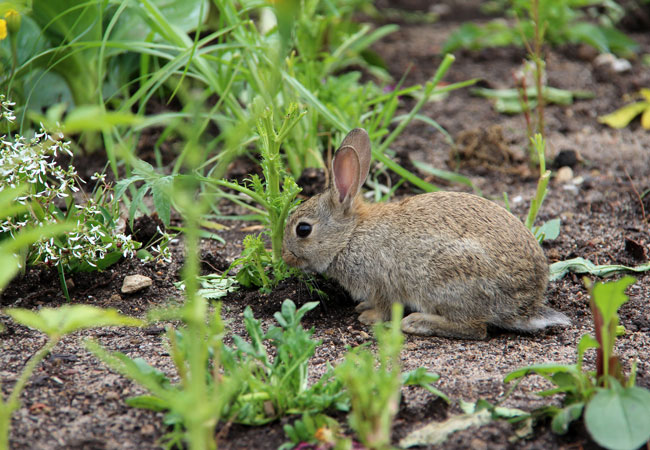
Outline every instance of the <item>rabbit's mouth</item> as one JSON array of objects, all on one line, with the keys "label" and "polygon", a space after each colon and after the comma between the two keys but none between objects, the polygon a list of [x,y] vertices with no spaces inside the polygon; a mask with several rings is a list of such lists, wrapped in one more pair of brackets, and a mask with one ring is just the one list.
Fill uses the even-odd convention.
[{"label": "rabbit's mouth", "polygon": [[307,261],[299,257],[294,253],[290,250],[284,250],[282,256],[283,260],[290,266],[299,268],[304,269],[307,265]]}]

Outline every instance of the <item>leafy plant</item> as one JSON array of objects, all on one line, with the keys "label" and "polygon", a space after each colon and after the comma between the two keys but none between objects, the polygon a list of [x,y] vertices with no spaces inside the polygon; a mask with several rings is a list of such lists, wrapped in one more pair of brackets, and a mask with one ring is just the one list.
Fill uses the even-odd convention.
[{"label": "leafy plant", "polygon": [[[563,407],[547,406],[537,410],[534,414],[552,417],[551,425],[554,432],[562,434],[567,432],[570,423],[584,415],[585,424],[592,438],[600,445],[607,448],[626,449],[636,449],[650,438],[650,415],[646,414],[650,407],[650,392],[645,389],[635,386],[635,367],[629,377],[624,376],[619,358],[614,352],[614,346],[619,319],[617,311],[628,299],[624,292],[627,286],[634,282],[634,278],[627,276],[615,282],[605,283],[597,283],[590,287],[591,299],[590,303],[595,325],[595,337],[584,335],[578,344],[576,365],[547,364],[531,366],[513,371],[506,376],[504,381],[507,382],[524,377],[532,373],[539,375],[551,382],[555,387],[537,394],[547,396],[560,393],[564,394]],[[586,371],[582,368],[585,351],[592,348],[596,348],[596,371]]]},{"label": "leafy plant", "polygon": [[[224,331],[218,308],[209,321],[206,347],[200,362],[205,369],[205,394],[212,405],[202,412],[203,422],[215,424],[220,418],[250,425],[261,425],[286,415],[306,412],[315,414],[330,408],[347,409],[345,398],[341,383],[332,378],[332,371],[327,371],[317,383],[308,386],[308,362],[319,342],[312,339],[313,330],[304,330],[299,323],[305,313],[317,306],[317,302],[307,303],[297,310],[293,302],[285,300],[280,311],[274,315],[279,325],[272,327],[265,333],[248,306],[243,314],[249,341],[235,334],[232,349],[222,342]],[[197,345],[190,327],[168,331],[171,355],[181,379],[181,384],[172,384],[166,375],[139,359],[133,360],[118,352],[108,352],[95,344],[89,343],[89,347],[97,356],[114,369],[142,384],[152,394],[128,399],[130,406],[167,411],[166,422],[180,430],[198,415],[187,403],[189,383],[197,377],[188,368],[192,347]],[[267,344],[274,348],[275,358],[270,357],[266,349]]]},{"label": "leafy plant", "polygon": [[525,226],[532,231],[536,238],[540,243],[546,239],[551,240],[556,238],[559,233],[560,219],[553,219],[539,226],[534,226],[539,210],[546,196],[548,188],[548,183],[550,179],[551,171],[546,169],[545,160],[545,140],[540,134],[536,134],[531,140],[531,144],[536,150],[540,168],[540,174],[535,197],[531,201],[528,215],[525,222]]},{"label": "leafy plant", "polygon": [[[628,55],[638,51],[638,45],[631,39],[615,28],[615,22],[623,16],[622,8],[615,2],[604,0],[544,0],[538,4],[538,21],[546,36],[546,40],[554,46],[570,42],[587,44],[602,52],[611,52]],[[535,33],[533,18],[536,0],[510,0],[498,2],[498,11],[506,10],[507,17],[517,19],[517,26],[513,27],[501,19],[493,20],[482,26],[469,23],[464,24],[450,36],[443,47],[443,52],[452,52],[459,48],[468,48],[474,50],[486,47],[513,45],[522,46],[525,40],[532,40]],[[600,23],[594,23],[588,19],[592,13],[597,15]]]},{"label": "leafy plant", "polygon": [[448,401],[447,397],[428,384],[439,379],[438,375],[426,372],[423,368],[402,375],[400,364],[400,354],[404,339],[400,326],[403,307],[396,302],[393,306],[391,323],[388,328],[380,323],[374,328],[378,344],[378,353],[376,357],[366,349],[359,347],[348,352],[343,362],[335,370],[346,389],[350,400],[351,410],[348,418],[350,426],[355,432],[365,447],[372,449],[383,449],[390,448],[390,441],[392,422],[399,406],[402,384],[415,384],[427,386],[430,391]]},{"label": "leafy plant", "polygon": [[99,308],[87,305],[67,305],[57,308],[43,308],[37,312],[17,308],[7,309],[3,311],[18,323],[45,333],[48,337],[47,341],[26,363],[8,398],[4,400],[0,395],[0,449],[9,449],[8,445],[11,417],[16,410],[20,408],[20,395],[31,375],[38,365],[50,352],[65,335],[79,330],[107,326],[139,326],[143,324],[140,320],[119,314],[116,310]]},{"label": "leafy plant", "polygon": [[283,428],[290,441],[280,446],[278,450],[290,450],[295,448],[299,445],[303,445],[307,444],[317,446],[322,446],[328,448],[336,448],[336,444],[342,441],[340,434],[340,424],[334,419],[324,414],[318,414],[312,415],[304,412],[301,419],[297,419],[291,424],[286,424]]},{"label": "leafy plant", "polygon": [[[292,177],[284,172],[280,164],[281,160],[280,149],[291,130],[305,113],[299,113],[297,104],[292,104],[283,116],[281,126],[276,131],[273,110],[262,106],[260,98],[256,105],[260,113],[257,122],[261,158],[260,162],[265,180],[256,175],[252,175],[246,184],[223,180],[206,180],[220,187],[229,188],[251,199],[255,206],[243,201],[236,195],[224,192],[218,194],[254,212],[256,217],[266,226],[265,234],[269,237],[271,244],[271,252],[267,252],[261,235],[245,238],[243,254],[230,267],[242,266],[237,278],[242,285],[263,287],[266,291],[289,272],[282,260],[282,243],[285,223],[290,210],[297,205],[296,197],[300,190]],[[265,273],[267,267],[271,267],[274,277],[272,281]]]},{"label": "leafy plant", "polygon": [[609,114],[599,117],[598,121],[611,127],[620,129],[626,127],[633,119],[639,115],[641,115],[641,124],[644,129],[650,129],[650,89],[640,89],[639,96],[642,100],[637,102],[631,103]]},{"label": "leafy plant", "polygon": [[[471,93],[493,100],[494,108],[497,112],[507,114],[516,114],[534,110],[537,105],[537,87],[528,87],[525,92],[526,102],[522,101],[521,89],[502,89],[472,88]],[[572,91],[559,89],[548,86],[543,86],[542,89],[544,100],[547,104],[570,105],[577,99],[584,99],[593,98],[594,94],[588,91]]]},{"label": "leafy plant", "polygon": [[650,271],[650,262],[633,267],[621,265],[597,265],[581,257],[577,257],[568,260],[556,262],[550,265],[550,281],[554,281],[560,279],[569,272],[580,274],[587,274],[602,277],[607,277],[626,272],[636,272],[638,273]]},{"label": "leafy plant", "polygon": [[[134,257],[141,244],[118,230],[119,206],[112,196],[111,186],[106,182],[104,175],[96,174],[92,177],[97,183],[90,196],[81,193],[82,181],[72,164],[66,170],[54,159],[60,154],[71,155],[69,142],[55,139],[43,130],[29,140],[19,135],[9,138],[3,136],[0,145],[0,192],[13,192],[17,195],[10,199],[21,207],[12,212],[8,211],[0,220],[0,242],[10,239],[14,240],[24,228],[43,229],[67,222],[67,233],[44,233],[20,254],[20,265],[23,269],[27,266],[42,264],[56,267],[61,277],[62,287],[67,298],[67,291],[64,280],[64,272],[89,271],[106,268],[122,257]],[[12,104],[2,99],[2,118],[10,121],[14,118],[11,110]],[[10,191],[11,187],[25,185],[25,192]],[[161,257],[168,258],[169,253],[159,248]],[[85,203],[78,202],[74,196],[85,196]]]}]

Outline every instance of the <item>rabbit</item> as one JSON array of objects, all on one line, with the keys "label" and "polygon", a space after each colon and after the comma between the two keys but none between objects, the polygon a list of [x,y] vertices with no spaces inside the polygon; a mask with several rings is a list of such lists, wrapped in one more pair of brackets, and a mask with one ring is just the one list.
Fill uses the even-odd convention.
[{"label": "rabbit", "polygon": [[441,191],[416,195],[398,202],[370,204],[363,200],[360,191],[369,171],[371,152],[369,137],[364,129],[356,128],[347,135],[332,160],[330,176],[325,191],[302,203],[288,218],[283,239],[283,259],[291,266],[320,273],[335,279],[358,303],[359,321],[368,325],[389,319],[392,302],[399,302],[412,312],[401,320],[403,332],[417,335],[467,339],[486,339],[488,325],[514,331],[531,332],[550,326],[566,326],[571,323],[567,316],[542,304],[549,277],[549,269],[544,253],[533,235],[518,218],[493,202],[473,194]]}]

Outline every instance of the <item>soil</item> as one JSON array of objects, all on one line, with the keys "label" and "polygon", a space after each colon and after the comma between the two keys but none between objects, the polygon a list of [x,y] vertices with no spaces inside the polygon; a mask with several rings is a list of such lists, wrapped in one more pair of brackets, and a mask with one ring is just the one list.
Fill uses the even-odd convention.
[{"label": "soil", "polygon": [[[538,220],[562,218],[560,237],[542,244],[550,263],[580,256],[599,264],[639,265],[650,257],[650,194],[641,198],[650,188],[650,136],[637,120],[620,131],[598,124],[597,117],[615,110],[642,87],[650,87],[650,70],[634,59],[630,71],[618,73],[595,63],[596,53],[582,46],[569,45],[545,51],[549,86],[593,91],[595,97],[565,106],[547,105],[546,116],[549,161],[573,169],[563,180],[554,177]],[[161,325],[143,329],[107,328],[76,333],[65,338],[36,370],[21,396],[22,407],[12,417],[11,446],[15,449],[156,449],[167,430],[162,414],[128,407],[123,400],[145,390],[109,370],[84,348],[84,339],[95,338],[108,349],[121,351],[132,357],[141,357],[167,373],[174,374]],[[493,329],[485,342],[407,336],[401,359],[405,370],[423,367],[442,375],[437,386],[453,400],[450,406],[423,390],[405,387],[393,434],[395,442],[415,428],[460,412],[457,400],[500,402],[508,388],[502,378],[517,367],[547,362],[574,363],[579,337],[594,330],[582,277],[571,274],[549,285],[547,302],[571,318],[572,326],[525,336]],[[523,219],[536,188],[536,175],[525,164],[526,125],[523,116],[505,116],[494,111],[490,102],[463,89],[425,106],[421,113],[437,121],[455,138],[458,145],[452,148],[440,133],[424,123],[412,123],[392,146],[399,162],[423,161],[440,168],[453,169],[470,178],[485,196],[503,205],[503,192],[508,194],[512,211]],[[173,262],[164,266],[125,259],[102,273],[73,274],[72,302],[115,308],[127,315],[141,316],[150,309],[182,300],[174,285],[182,262],[181,243],[175,242]],[[422,83],[431,77],[441,60],[439,50],[449,33],[464,20],[484,20],[473,1],[440,3],[440,21],[430,24],[402,21],[400,30],[373,47],[383,57],[396,80],[411,66],[406,83]],[[357,321],[353,303],[341,288],[322,279],[319,284],[330,296],[304,318],[304,326],[315,328],[315,336],[322,340],[310,367],[313,379],[341,359],[346,347],[372,341],[371,330]],[[620,309],[621,323],[627,332],[616,341],[626,372],[637,361],[637,384],[650,389],[650,274],[636,274],[637,282],[627,291],[631,300]],[[530,437],[514,442],[514,429],[506,422],[493,422],[480,428],[457,432],[443,446],[449,448],[597,448],[579,423],[563,436],[553,435],[547,423],[538,424]],[[472,52],[460,50],[444,81],[451,83],[477,77],[485,88],[513,87],[513,72],[520,67],[525,51],[509,47]],[[296,280],[286,280],[269,296],[252,290],[234,293],[223,301],[223,313],[234,333],[243,334],[242,312],[248,304],[267,327],[274,323],[273,314],[287,297],[299,305],[316,299]],[[0,315],[5,330],[0,334],[0,380],[6,396],[29,357],[43,345],[45,337]],[[0,299],[0,307],[38,308],[66,304],[54,272],[33,268],[10,285]],[[219,446],[226,449],[272,449],[286,441],[281,426],[294,418],[287,418],[263,427],[232,426],[220,433]],[[204,241],[201,247],[204,272],[223,271],[241,251],[241,242],[250,223],[235,223],[223,234],[226,244]],[[547,386],[539,377],[529,377],[502,403],[530,411],[550,401],[559,404],[561,398],[541,399],[534,393]],[[129,296],[119,292],[124,276],[137,273],[153,278],[152,287]],[[428,11],[428,1],[384,1],[377,2],[380,8],[404,8],[414,11]],[[318,192],[323,177],[313,170],[302,178],[308,191]],[[641,54],[650,54],[650,34],[627,32],[641,45]],[[449,190],[468,190],[431,177],[431,181]],[[594,354],[587,354],[586,365],[593,369]],[[413,100],[402,99],[406,110]]]}]

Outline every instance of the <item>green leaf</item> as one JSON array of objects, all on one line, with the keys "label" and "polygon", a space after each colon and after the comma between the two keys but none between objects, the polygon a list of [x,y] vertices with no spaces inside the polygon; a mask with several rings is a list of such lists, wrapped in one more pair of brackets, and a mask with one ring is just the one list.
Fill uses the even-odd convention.
[{"label": "green leaf", "polygon": [[612,389],[599,391],[587,405],[585,413],[585,424],[592,438],[600,445],[608,449],[632,450],[642,446],[650,437],[650,391],[639,387],[622,388],[616,380],[612,380]]},{"label": "green leaf", "polygon": [[147,395],[143,395],[139,396],[133,397],[125,399],[126,404],[130,406],[135,408],[148,409],[156,412],[168,410],[170,406],[169,402],[165,400],[155,396]]},{"label": "green leaf", "polygon": [[551,427],[554,433],[559,434],[565,434],[568,430],[570,423],[578,419],[581,415],[584,407],[584,403],[580,402],[571,404],[557,411],[552,420]]},{"label": "green leaf", "polygon": [[550,281],[555,281],[562,278],[567,272],[572,272],[580,274],[585,273],[602,277],[607,277],[616,274],[628,271],[635,272],[643,272],[650,271],[650,262],[635,267],[631,267],[620,265],[597,265],[583,258],[579,257],[564,261],[561,261],[551,264],[549,268],[550,272]]},{"label": "green leaf", "polygon": [[412,161],[413,165],[418,169],[426,173],[430,174],[447,181],[462,184],[467,186],[471,188],[479,195],[481,195],[479,190],[469,178],[463,175],[457,173],[444,170],[436,168],[426,163],[418,161]]},{"label": "green leaf", "polygon": [[532,373],[551,375],[562,372],[574,372],[576,368],[572,365],[548,364],[541,364],[537,365],[534,365],[518,369],[507,374],[504,379],[504,383],[507,383],[515,379],[520,378]]},{"label": "green leaf", "polygon": [[[124,125],[132,126],[137,125],[142,122],[141,117],[130,113],[112,112],[108,112],[102,107],[95,105],[89,106],[79,106],[69,112],[61,126],[61,131],[69,135],[86,131],[109,131],[114,127]],[[48,124],[52,129],[56,124]]]},{"label": "green leaf", "polygon": [[66,305],[56,308],[43,308],[37,312],[26,309],[14,308],[4,310],[17,322],[25,326],[36,329],[51,336],[61,336],[79,330],[107,326],[142,326],[143,322],[138,319],[119,314],[116,309],[104,309],[88,305]]},{"label": "green leaf", "polygon": [[[209,2],[206,0],[153,0],[152,3],[156,5],[159,11],[164,17],[167,23],[173,26],[182,32],[187,33],[195,29],[199,23],[203,23],[207,17],[209,9]],[[111,37],[112,40],[118,40],[133,41],[144,40],[152,30],[154,22],[154,18],[146,15],[143,7],[135,3],[133,7],[129,7],[122,15],[118,21]],[[158,35],[156,40],[160,40],[160,35]]]},{"label": "green leaf", "polygon": [[551,220],[544,223],[540,226],[534,228],[533,233],[539,242],[543,242],[545,240],[552,240],[556,239],[559,235],[561,222],[561,218],[556,218]]},{"label": "green leaf", "polygon": [[166,227],[170,225],[171,203],[171,197],[173,181],[173,178],[169,176],[165,176],[154,181],[151,187],[153,199],[154,207],[163,223]]},{"label": "green leaf", "polygon": [[626,276],[615,282],[603,283],[596,283],[593,288],[592,295],[594,302],[603,315],[604,323],[609,323],[615,317],[619,308],[630,299],[625,293],[626,288],[630,285],[635,282],[635,278],[630,276]]},{"label": "green leaf", "polygon": [[599,117],[598,121],[614,128],[620,129],[626,127],[636,116],[649,109],[650,109],[650,102],[637,102],[625,106],[607,115]]}]

